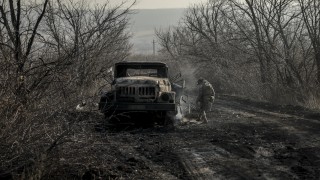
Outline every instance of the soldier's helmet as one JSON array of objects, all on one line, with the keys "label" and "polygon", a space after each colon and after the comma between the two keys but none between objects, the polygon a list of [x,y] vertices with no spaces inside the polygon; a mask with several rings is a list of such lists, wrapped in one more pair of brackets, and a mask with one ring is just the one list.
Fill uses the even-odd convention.
[{"label": "soldier's helmet", "polygon": [[202,84],[204,80],[205,79],[201,77],[201,78],[198,79],[197,84],[198,85]]}]

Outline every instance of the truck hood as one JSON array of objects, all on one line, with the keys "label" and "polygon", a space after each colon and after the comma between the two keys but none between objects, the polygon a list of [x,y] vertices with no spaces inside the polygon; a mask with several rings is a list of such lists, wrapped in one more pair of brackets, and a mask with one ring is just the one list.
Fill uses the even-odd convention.
[{"label": "truck hood", "polygon": [[164,84],[162,83],[167,84],[169,82],[167,78],[147,77],[149,76],[136,76],[132,77],[124,77],[118,78],[114,81],[116,81],[116,84],[124,84],[128,85],[135,84],[147,84],[151,85]]}]

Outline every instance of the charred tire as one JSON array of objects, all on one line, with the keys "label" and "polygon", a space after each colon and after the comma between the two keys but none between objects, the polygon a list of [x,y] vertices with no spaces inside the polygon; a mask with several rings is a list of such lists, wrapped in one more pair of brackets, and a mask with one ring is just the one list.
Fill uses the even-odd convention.
[{"label": "charred tire", "polygon": [[162,111],[161,114],[161,116],[157,116],[156,120],[157,124],[168,127],[170,127],[174,125],[174,112],[170,111]]},{"label": "charred tire", "polygon": [[165,125],[166,119],[166,111],[158,111],[160,112],[155,112],[153,115],[153,121],[157,124],[162,126]]}]

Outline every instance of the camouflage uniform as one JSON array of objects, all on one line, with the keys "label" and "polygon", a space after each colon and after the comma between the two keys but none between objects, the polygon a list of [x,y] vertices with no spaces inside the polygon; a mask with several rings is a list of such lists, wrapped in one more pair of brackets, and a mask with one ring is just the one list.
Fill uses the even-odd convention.
[{"label": "camouflage uniform", "polygon": [[212,104],[214,100],[215,96],[215,94],[214,90],[212,86],[208,81],[201,78],[198,81],[199,89],[199,93],[197,99],[197,103],[200,103],[200,112],[199,119],[200,121],[204,121],[206,124],[208,121],[206,115],[206,111],[211,111]]}]

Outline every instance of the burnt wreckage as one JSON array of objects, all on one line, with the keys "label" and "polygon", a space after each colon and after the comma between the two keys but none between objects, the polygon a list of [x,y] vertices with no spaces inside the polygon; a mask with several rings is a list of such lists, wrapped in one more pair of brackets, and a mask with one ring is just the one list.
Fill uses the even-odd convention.
[{"label": "burnt wreckage", "polygon": [[[100,100],[99,107],[100,111],[106,115],[106,117],[111,117],[117,114],[125,112],[144,112],[153,113],[155,118],[156,116],[160,122],[165,123],[169,116],[175,114],[176,110],[176,91],[179,95],[182,88],[176,84],[171,84],[168,77],[168,68],[165,63],[157,62],[121,62],[114,65],[114,78],[111,87],[111,92],[104,92]],[[173,92],[172,86],[176,89]]]}]

